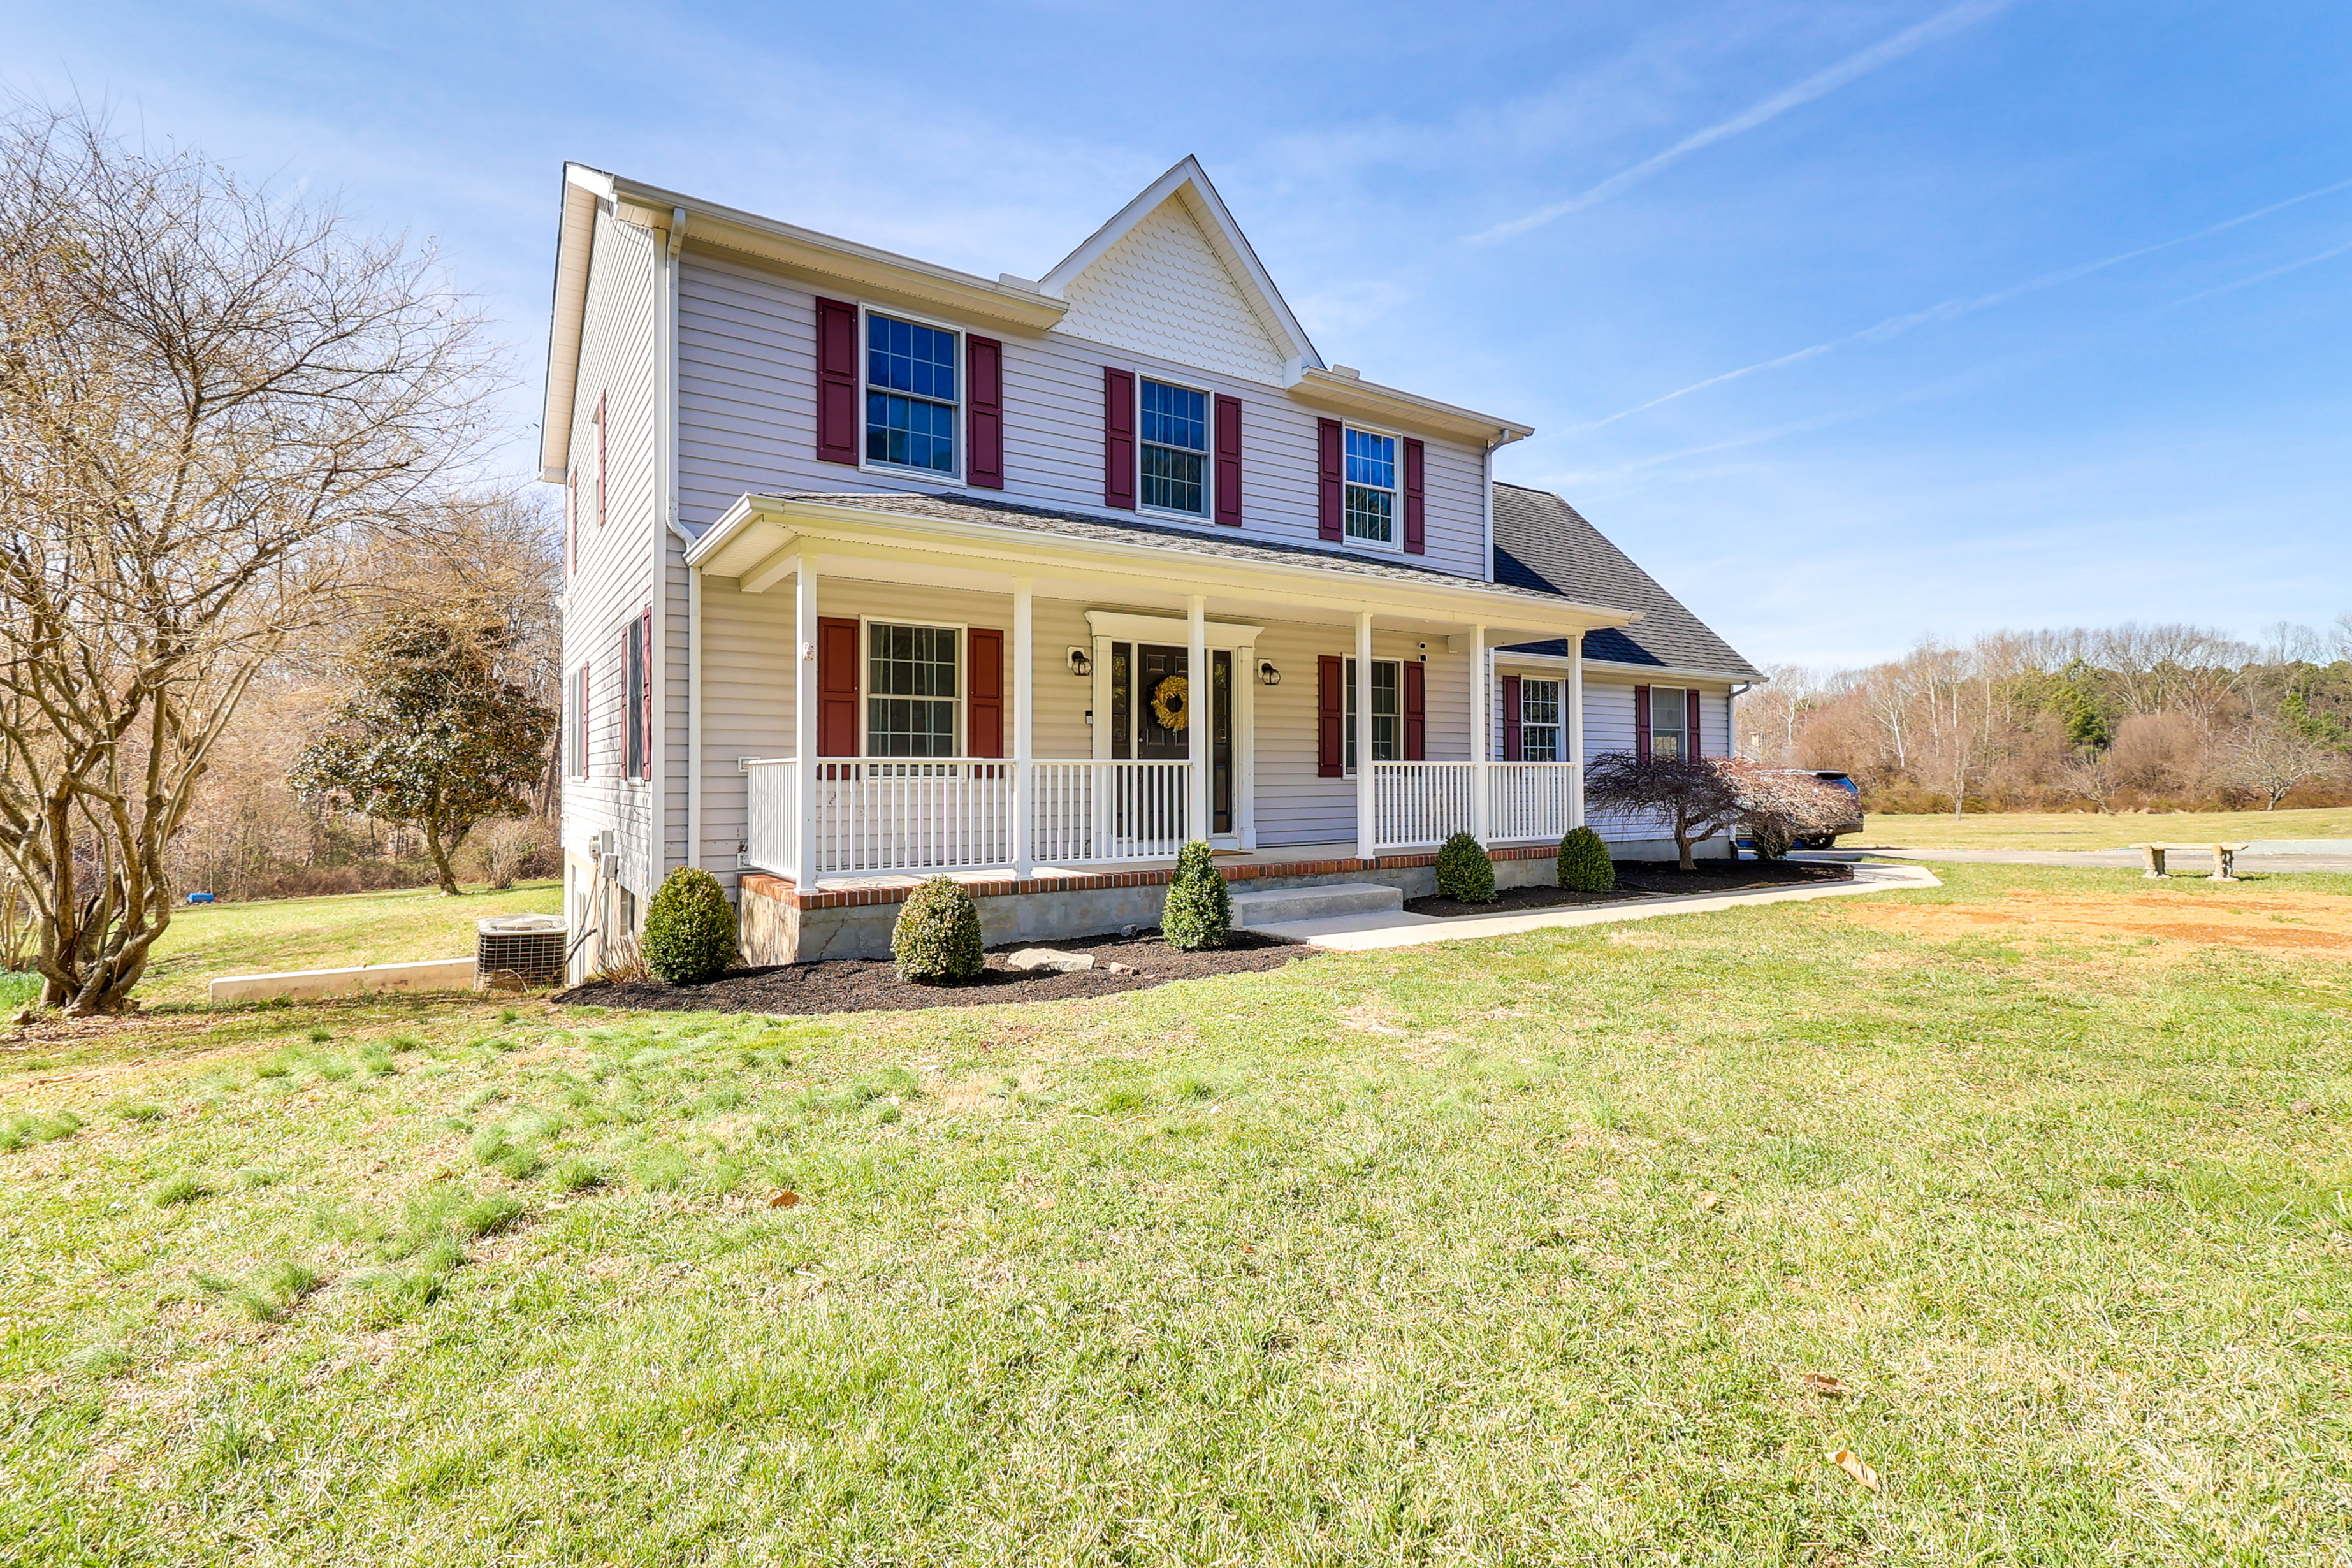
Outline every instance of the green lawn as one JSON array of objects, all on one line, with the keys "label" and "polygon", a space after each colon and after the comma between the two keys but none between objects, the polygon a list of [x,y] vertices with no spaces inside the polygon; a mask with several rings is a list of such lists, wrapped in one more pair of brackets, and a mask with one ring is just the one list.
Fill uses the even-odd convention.
[{"label": "green lawn", "polygon": [[[2352,1479],[2352,964],[2113,940],[1933,942],[1861,923],[1860,904],[1990,903],[2033,889],[2148,897],[2132,873],[1957,866],[1943,888],[1362,955],[1079,1003],[828,1019],[563,1014],[544,1005],[422,998],[152,1020],[137,1035],[1,1056],[0,1337],[0,1560],[69,1563],[1403,1563],[2343,1564]],[[2276,878],[2176,891],[2219,901],[2352,890],[2352,878]],[[1829,1460],[1843,1449],[1875,1468],[1874,1494]]]},{"label": "green lawn", "polygon": [[[522,882],[506,892],[476,892],[452,899],[430,889],[313,898],[186,906],[176,910],[136,993],[144,1003],[204,1001],[209,980],[222,975],[404,962],[470,955],[475,949],[475,921],[495,914],[561,912],[561,881]],[[0,975],[0,1005],[20,1006],[39,993],[37,977]]]},{"label": "green lawn", "polygon": [[2352,806],[2271,812],[2118,814],[1987,814],[1968,816],[1868,814],[1865,831],[1840,840],[1847,847],[1867,845],[1920,848],[2095,849],[2124,847],[2138,842],[2250,841],[2266,839],[2352,839]]}]

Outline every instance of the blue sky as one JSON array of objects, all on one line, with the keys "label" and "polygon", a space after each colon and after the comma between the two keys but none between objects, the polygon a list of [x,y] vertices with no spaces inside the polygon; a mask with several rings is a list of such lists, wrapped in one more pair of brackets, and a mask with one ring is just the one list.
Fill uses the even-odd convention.
[{"label": "blue sky", "polygon": [[1532,423],[1538,435],[1497,460],[1502,478],[1559,489],[1755,660],[1831,666],[1894,655],[1922,636],[2126,620],[2188,620],[2244,634],[2352,610],[2352,6],[2281,0],[2252,5],[2143,0],[1930,0],[1463,5],[914,5],[889,0],[823,6],[80,4],[16,6],[0,76],[16,92],[110,102],[122,122],[289,184],[336,190],[369,222],[434,237],[515,344],[517,426],[536,420],[560,165],[566,157],[980,272],[1037,275],[1181,154],[1197,153],[1324,354],[1381,380]]}]

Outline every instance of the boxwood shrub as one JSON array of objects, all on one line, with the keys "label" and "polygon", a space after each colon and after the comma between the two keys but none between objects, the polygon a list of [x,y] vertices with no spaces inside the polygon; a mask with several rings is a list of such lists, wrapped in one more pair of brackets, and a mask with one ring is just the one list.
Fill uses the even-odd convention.
[{"label": "boxwood shrub", "polygon": [[1162,934],[1171,946],[1185,951],[1221,948],[1231,939],[1231,905],[1228,889],[1213,860],[1209,844],[1192,840],[1181,848],[1164,904],[1161,923]]},{"label": "boxwood shrub", "polygon": [[1590,826],[1578,826],[1564,837],[1559,845],[1557,861],[1558,885],[1563,889],[1595,893],[1614,890],[1616,883],[1612,862],[1605,844]]},{"label": "boxwood shrub", "polygon": [[1437,893],[1464,902],[1483,903],[1496,900],[1496,879],[1491,859],[1474,836],[1466,832],[1454,834],[1442,846],[1435,862]]},{"label": "boxwood shrub", "polygon": [[982,973],[985,966],[979,911],[970,894],[951,878],[941,876],[924,880],[908,898],[893,930],[892,952],[900,977],[908,981],[926,984],[950,984],[972,979]]},{"label": "boxwood shrub", "polygon": [[681,866],[666,878],[648,905],[640,948],[646,963],[659,978],[672,985],[698,984],[719,977],[737,962],[736,914],[717,880],[708,871]]}]

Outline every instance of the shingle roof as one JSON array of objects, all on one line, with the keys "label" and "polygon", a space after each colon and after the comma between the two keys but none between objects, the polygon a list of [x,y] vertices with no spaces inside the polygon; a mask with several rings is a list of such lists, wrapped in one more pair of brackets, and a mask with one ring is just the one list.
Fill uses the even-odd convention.
[{"label": "shingle roof", "polygon": [[1541,582],[1484,583],[1460,574],[1345,552],[1142,521],[1111,522],[1092,516],[958,492],[942,493],[821,491],[778,494],[775,499],[1013,528],[1113,542],[1148,544],[1183,552],[1243,560],[1308,565],[1362,577],[1484,589],[1542,599],[1569,598],[1581,604],[1614,605],[1608,601],[1577,600],[1575,595]]},{"label": "shingle roof", "polygon": [[[1622,664],[1716,672],[1743,679],[1761,679],[1762,675],[1555,493],[1496,481],[1494,487],[1495,573],[1498,584],[1561,595],[1583,603],[1642,612],[1643,619],[1627,627],[1598,629],[1585,634],[1585,658]],[[1564,642],[1521,645],[1527,651],[1565,652]]]}]

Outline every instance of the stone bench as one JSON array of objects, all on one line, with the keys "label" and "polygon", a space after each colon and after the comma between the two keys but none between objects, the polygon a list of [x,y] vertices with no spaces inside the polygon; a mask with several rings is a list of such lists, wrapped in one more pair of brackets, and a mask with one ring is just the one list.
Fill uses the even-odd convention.
[{"label": "stone bench", "polygon": [[2140,843],[2131,846],[2142,853],[2145,868],[2144,876],[2152,879],[2168,878],[2168,854],[2210,854],[2213,880],[2234,881],[2234,856],[2248,847],[2247,843]]}]

